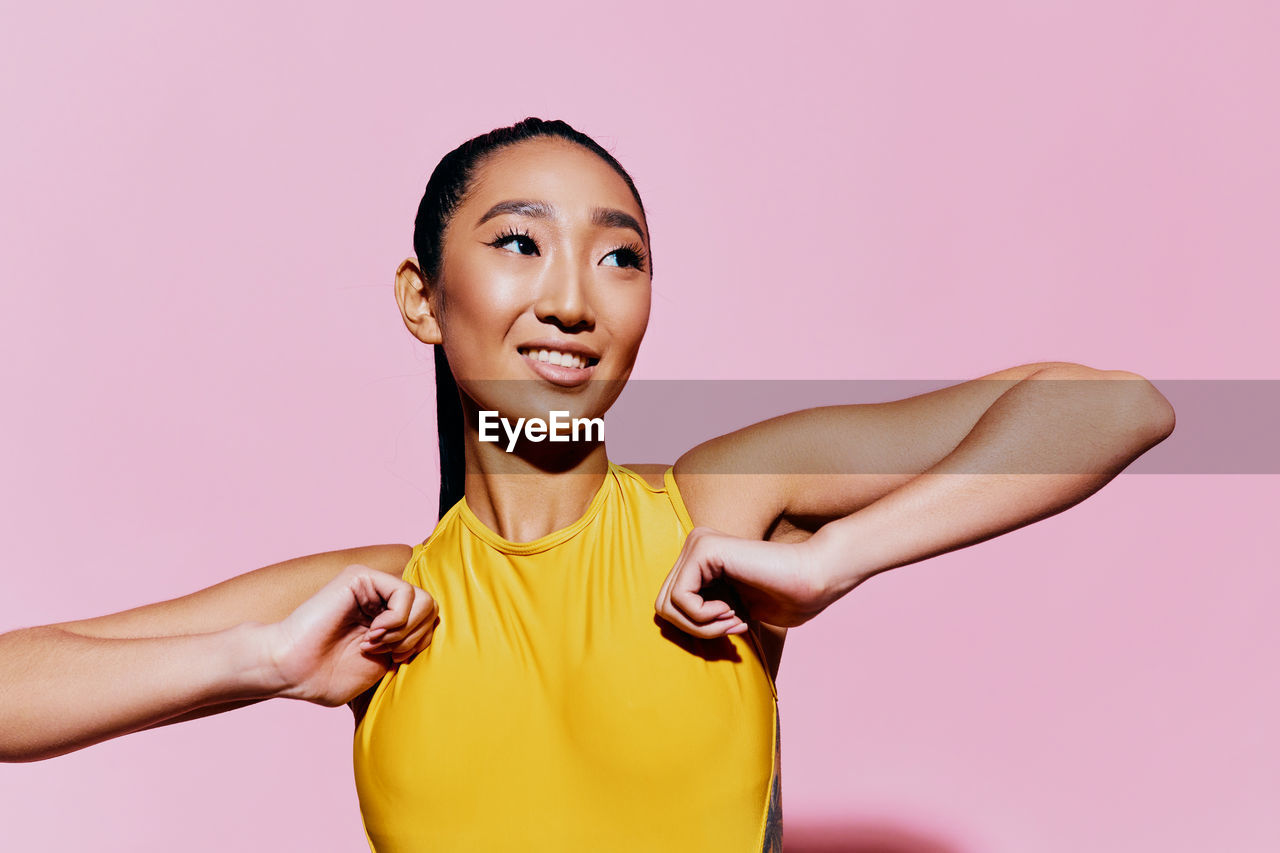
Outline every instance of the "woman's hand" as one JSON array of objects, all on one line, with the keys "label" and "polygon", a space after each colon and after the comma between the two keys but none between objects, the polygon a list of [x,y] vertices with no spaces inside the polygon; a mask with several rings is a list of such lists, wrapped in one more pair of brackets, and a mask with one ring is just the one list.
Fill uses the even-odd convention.
[{"label": "woman's hand", "polygon": [[351,565],[281,621],[268,626],[269,657],[281,683],[278,695],[330,706],[346,704],[379,681],[391,667],[410,659],[430,643],[436,625],[438,608],[431,595],[393,575],[361,565]]},{"label": "woman's hand", "polygon": [[[746,631],[748,618],[783,627],[793,627],[812,619],[838,597],[826,586],[825,575],[808,543],[777,543],[736,537],[698,526],[689,533],[682,550],[659,593],[655,606],[660,616],[686,632],[705,639]],[[702,591],[710,584],[713,588],[721,578],[731,582],[748,613],[737,613],[728,601],[704,598]]]}]

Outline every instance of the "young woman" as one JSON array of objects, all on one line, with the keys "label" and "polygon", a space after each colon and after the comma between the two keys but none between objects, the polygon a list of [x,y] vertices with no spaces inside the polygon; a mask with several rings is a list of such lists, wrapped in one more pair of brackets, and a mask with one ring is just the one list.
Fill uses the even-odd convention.
[{"label": "young woman", "polygon": [[24,629],[0,636],[0,756],[9,761],[41,760],[124,734],[284,696],[354,710],[356,786],[372,850],[780,850],[781,840],[777,672],[786,630],[808,621],[873,574],[993,537],[1065,509],[1093,493],[1173,429],[1174,412],[1158,390],[1135,374],[1064,363],[1028,364],[895,403],[814,408],[765,421],[696,446],[669,465],[617,465],[598,430],[561,441],[527,426],[534,421],[602,419],[629,377],[648,322],[653,264],[644,207],[631,179],[611,155],[567,124],[529,119],[466,142],[442,160],[429,181],[415,224],[414,255],[396,270],[395,292],[409,332],[435,349],[442,477],[439,524],[422,544],[377,546],[303,557],[250,572],[189,596],[97,618]]}]

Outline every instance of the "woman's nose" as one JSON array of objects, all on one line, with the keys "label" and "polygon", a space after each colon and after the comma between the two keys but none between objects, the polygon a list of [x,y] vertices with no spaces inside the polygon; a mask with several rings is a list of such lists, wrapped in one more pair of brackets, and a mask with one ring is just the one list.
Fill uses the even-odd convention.
[{"label": "woman's nose", "polygon": [[565,258],[561,263],[549,265],[533,310],[541,321],[554,324],[565,330],[589,329],[595,325],[595,315],[588,291],[588,271],[583,271],[580,262]]}]

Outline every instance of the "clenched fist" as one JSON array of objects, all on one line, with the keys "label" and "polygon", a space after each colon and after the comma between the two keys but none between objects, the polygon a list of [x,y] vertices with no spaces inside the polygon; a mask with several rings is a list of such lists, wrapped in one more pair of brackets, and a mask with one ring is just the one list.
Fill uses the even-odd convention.
[{"label": "clenched fist", "polygon": [[410,659],[429,644],[438,620],[436,603],[429,593],[390,574],[360,565],[350,565],[282,621],[268,625],[269,656],[279,680],[278,695],[333,707],[346,704],[379,681],[390,668]]},{"label": "clenched fist", "polygon": [[[659,616],[695,637],[712,638],[747,631],[749,618],[777,626],[794,627],[812,619],[839,596],[829,588],[810,540],[802,543],[780,543],[740,538],[704,527],[695,527],[686,539],[681,552],[658,593],[655,608]],[[737,599],[748,612],[738,612],[729,601],[703,596],[704,590],[730,581]]]}]

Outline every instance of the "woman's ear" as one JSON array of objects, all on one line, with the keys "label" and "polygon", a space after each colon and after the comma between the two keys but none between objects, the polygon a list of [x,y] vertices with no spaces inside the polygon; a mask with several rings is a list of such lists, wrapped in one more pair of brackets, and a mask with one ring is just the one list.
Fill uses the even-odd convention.
[{"label": "woman's ear", "polygon": [[410,332],[421,341],[428,344],[439,344],[443,342],[437,315],[431,300],[433,289],[427,282],[414,259],[406,258],[398,267],[395,278],[395,295],[405,323]]}]

